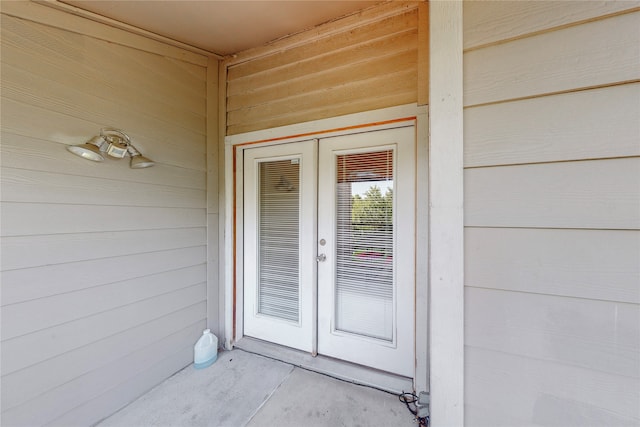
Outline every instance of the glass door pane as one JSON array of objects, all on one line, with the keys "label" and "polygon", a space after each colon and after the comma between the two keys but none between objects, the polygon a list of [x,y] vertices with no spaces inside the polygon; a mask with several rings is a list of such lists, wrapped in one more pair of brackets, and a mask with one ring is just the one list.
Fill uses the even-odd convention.
[{"label": "glass door pane", "polygon": [[299,245],[300,211],[299,159],[290,159],[277,161],[267,161],[259,163],[259,173],[258,220],[259,224],[258,243],[258,313],[296,322],[299,318]]},{"label": "glass door pane", "polygon": [[390,341],[393,339],[394,297],[393,253],[394,249],[393,207],[394,203],[393,150],[370,152],[336,156],[336,266],[335,289],[335,325],[338,330]]}]

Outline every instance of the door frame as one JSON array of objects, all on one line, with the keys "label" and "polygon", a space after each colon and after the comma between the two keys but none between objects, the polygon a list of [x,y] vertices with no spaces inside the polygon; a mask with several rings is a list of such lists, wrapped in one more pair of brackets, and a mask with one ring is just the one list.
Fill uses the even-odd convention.
[{"label": "door frame", "polygon": [[225,137],[225,226],[224,243],[225,253],[233,255],[225,258],[224,275],[224,313],[225,349],[232,349],[235,342],[243,336],[243,269],[242,258],[244,237],[242,233],[243,191],[243,150],[249,148],[359,133],[414,125],[416,130],[416,212],[423,213],[416,216],[416,236],[415,259],[423,261],[415,263],[416,286],[415,295],[415,339],[414,389],[420,391],[429,390],[428,371],[428,261],[428,181],[428,107],[410,104],[315,121],[229,136]]}]

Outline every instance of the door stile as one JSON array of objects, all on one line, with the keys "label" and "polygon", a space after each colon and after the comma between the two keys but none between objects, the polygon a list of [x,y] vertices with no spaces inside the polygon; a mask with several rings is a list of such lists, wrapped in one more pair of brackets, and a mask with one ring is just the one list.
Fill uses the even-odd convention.
[{"label": "door stile", "polygon": [[313,227],[313,241],[312,246],[314,251],[313,276],[312,307],[311,306],[312,316],[312,346],[311,353],[312,357],[316,357],[318,354],[318,274],[318,258],[319,254],[317,249],[318,233],[318,196],[320,183],[319,182],[319,173],[318,162],[320,139],[314,139],[315,149],[314,156],[315,166],[314,194]]}]

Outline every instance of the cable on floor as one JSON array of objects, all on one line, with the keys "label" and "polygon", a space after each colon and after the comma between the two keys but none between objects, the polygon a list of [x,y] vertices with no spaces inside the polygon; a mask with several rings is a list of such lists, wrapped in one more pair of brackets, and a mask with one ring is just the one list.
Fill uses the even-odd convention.
[{"label": "cable on floor", "polygon": [[415,393],[404,392],[398,395],[399,400],[404,403],[409,411],[413,414],[416,421],[420,427],[429,427],[429,417],[417,417],[417,408],[416,404],[418,400],[418,397]]},{"label": "cable on floor", "polygon": [[[234,347],[234,351],[239,350],[243,352],[260,356],[296,367],[300,369],[322,375],[344,382],[356,385],[362,387],[374,389],[389,394],[396,394],[387,390],[370,385],[362,384],[355,381],[351,381],[330,375],[326,373],[320,372],[298,364],[283,361],[272,356],[268,356],[238,347]],[[418,424],[419,427],[429,427],[429,416],[422,418],[417,416],[417,410],[416,403],[418,400],[418,396],[413,393],[408,393],[404,392],[398,395],[400,401],[404,403],[410,412],[414,415],[414,419]]]}]

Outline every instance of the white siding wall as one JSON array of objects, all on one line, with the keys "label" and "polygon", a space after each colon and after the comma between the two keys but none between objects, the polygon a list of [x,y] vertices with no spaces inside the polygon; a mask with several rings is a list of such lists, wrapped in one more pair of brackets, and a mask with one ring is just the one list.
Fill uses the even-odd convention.
[{"label": "white siding wall", "polygon": [[640,424],[640,171],[640,14],[637,2],[466,2],[464,7],[465,195],[465,424],[469,425],[507,426],[524,425],[636,425]]},{"label": "white siding wall", "polygon": [[[105,417],[192,361],[192,346],[206,324],[206,67],[163,55],[2,14],[1,221],[2,425],[88,425]],[[65,145],[82,143],[106,126],[122,128],[143,152],[158,163],[151,169],[129,170],[128,159],[93,163],[66,152]],[[76,17],[60,18],[61,12],[33,4],[41,19],[50,15],[53,22],[80,20]]]}]

